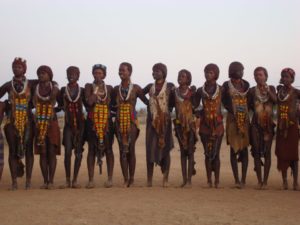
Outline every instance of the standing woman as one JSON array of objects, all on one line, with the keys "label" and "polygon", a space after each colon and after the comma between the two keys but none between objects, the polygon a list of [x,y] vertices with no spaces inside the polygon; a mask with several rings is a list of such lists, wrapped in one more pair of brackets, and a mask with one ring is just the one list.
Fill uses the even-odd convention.
[{"label": "standing woman", "polygon": [[171,160],[170,157],[170,151],[174,146],[172,133],[171,112],[174,105],[174,97],[172,93],[174,93],[174,84],[166,82],[167,73],[167,69],[166,65],[161,63],[156,63],[152,69],[153,73],[154,83],[147,85],[144,89],[144,93],[150,96],[147,116],[146,135],[146,150],[147,172],[147,186],[150,187],[152,186],[153,173],[154,168],[154,164],[160,165],[163,175],[163,187],[168,187],[168,179]]},{"label": "standing woman", "polygon": [[60,131],[56,114],[54,108],[59,92],[57,83],[53,81],[53,75],[52,71],[50,67],[45,65],[41,65],[37,70],[38,79],[38,83],[36,87],[34,96],[33,100],[36,111],[35,114],[35,124],[36,128],[35,143],[35,153],[40,155],[40,165],[42,174],[44,179],[44,184],[39,188],[44,189],[54,189],[54,178],[56,167],[57,162],[56,155],[60,155]]},{"label": "standing woman", "polygon": [[199,112],[195,112],[200,118],[200,126],[199,133],[204,150],[205,158],[205,164],[207,175],[207,182],[209,187],[212,187],[212,174],[214,171],[215,178],[214,185],[217,189],[219,184],[220,170],[220,149],[224,132],[223,118],[221,108],[222,87],[217,84],[217,80],[219,76],[219,67],[215,64],[208,64],[204,69],[205,77],[206,81],[202,87],[197,90],[196,97],[196,105],[197,107],[202,99],[203,109]]},{"label": "standing woman", "polygon": [[114,138],[111,109],[112,104],[111,100],[113,88],[109,85],[105,84],[104,80],[106,76],[106,66],[99,64],[95,64],[92,69],[92,72],[94,79],[93,83],[87,83],[85,86],[85,97],[87,113],[88,113],[86,126],[88,146],[88,152],[87,161],[89,181],[85,188],[94,188],[94,173],[95,161],[97,157],[97,162],[101,175],[102,171],[102,159],[104,155],[106,156],[107,170],[107,174],[108,178],[106,183],[104,184],[106,188],[112,187],[112,180],[114,164],[114,156],[112,147]]},{"label": "standing woman", "polygon": [[[275,125],[273,121],[273,107],[277,100],[275,88],[272,86],[267,85],[266,80],[267,82],[268,75],[267,70],[263,67],[257,67],[254,71],[254,77],[257,85],[249,90],[249,104],[254,113],[252,119],[250,127],[250,137],[252,149],[252,154],[254,158],[254,164],[257,177],[258,181],[258,189],[267,189],[267,184],[268,178],[271,165],[271,149],[274,132]],[[262,166],[264,167],[264,171],[262,176]],[[264,164],[261,159],[261,158],[264,158]]]},{"label": "standing woman", "polygon": [[26,68],[27,70],[26,60],[16,57],[12,64],[12,68],[14,75],[11,81],[7,82],[0,87],[0,99],[6,94],[8,94],[8,98],[7,113],[8,119],[4,127],[5,134],[9,148],[9,157],[8,159],[12,182],[12,190],[16,190],[18,188],[17,181],[17,177],[22,177],[24,173],[24,165],[22,161],[25,155],[26,173],[26,181],[25,188],[30,190],[31,184],[31,178],[34,159],[33,150],[33,138],[34,134],[33,129],[34,126],[32,110],[33,106],[32,102],[32,98],[37,80],[28,80],[26,77]]},{"label": "standing woman", "polygon": [[293,180],[293,190],[299,190],[298,181],[298,163],[299,157],[298,153],[299,133],[297,113],[297,103],[300,98],[300,91],[292,86],[295,78],[295,73],[293,69],[289,68],[282,69],[280,82],[282,85],[277,86],[278,94],[277,92],[278,108],[278,119],[277,126],[278,124],[276,139],[276,144],[275,153],[277,157],[277,166],[278,170],[282,172],[283,185],[283,189],[288,190],[287,174],[287,170],[290,166],[292,170]]},{"label": "standing woman", "polygon": [[175,133],[179,143],[181,155],[181,164],[183,180],[181,187],[190,187],[192,183],[192,177],[196,172],[194,167],[195,163],[194,159],[195,145],[197,141],[196,132],[196,122],[194,114],[193,102],[195,95],[195,88],[193,89],[190,87],[192,79],[191,73],[187,70],[184,69],[179,71],[178,76],[178,81],[179,87],[175,89],[174,88],[176,118],[174,121]]},{"label": "standing woman", "polygon": [[[0,181],[1,181],[4,165],[4,142],[3,138],[2,131],[1,127],[0,128]],[[5,109],[5,102],[0,102],[0,125],[1,126],[3,118]]]},{"label": "standing woman", "polygon": [[[248,99],[248,93],[250,85],[246,80],[242,79],[244,73],[244,69],[243,65],[239,62],[232,62],[229,67],[229,81],[224,82],[222,89],[222,102],[227,111],[226,128],[227,144],[230,145],[230,157],[231,165],[235,181],[235,187],[239,188],[243,188],[246,183],[246,179],[248,164],[248,155],[249,135],[249,122]],[[242,166],[242,173],[241,180],[239,177],[238,162],[241,162]]]},{"label": "standing woman", "polygon": [[119,67],[119,75],[121,79],[121,84],[115,87],[114,88],[114,105],[116,112],[115,130],[117,138],[119,144],[120,154],[120,162],[123,175],[124,179],[124,187],[130,187],[134,182],[135,169],[136,165],[135,144],[137,139],[139,135],[139,128],[138,124],[136,108],[136,102],[139,97],[144,103],[144,104],[148,105],[148,100],[145,96],[142,89],[138,85],[131,83],[132,65],[127,62],[122,62]]},{"label": "standing woman", "polygon": [[[63,109],[65,117],[65,123],[63,133],[63,140],[62,142],[65,148],[65,155],[64,162],[66,177],[66,185],[61,187],[74,188],[80,188],[80,186],[77,182],[77,178],[81,164],[84,141],[84,130],[85,120],[83,111],[84,97],[84,89],[79,86],[78,81],[80,74],[79,68],[74,66],[67,67],[67,78],[69,82],[66,87],[62,87],[60,93],[59,100],[58,98],[59,105],[58,110]],[[73,178],[71,184],[71,158],[73,148],[75,157]]]}]

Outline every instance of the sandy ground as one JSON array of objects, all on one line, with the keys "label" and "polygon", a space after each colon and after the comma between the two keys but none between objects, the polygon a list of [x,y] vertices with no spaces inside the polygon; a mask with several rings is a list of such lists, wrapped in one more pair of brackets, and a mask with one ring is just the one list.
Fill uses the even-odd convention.
[{"label": "sandy ground", "polygon": [[[32,190],[24,190],[24,178],[19,179],[19,191],[9,191],[10,183],[10,178],[7,160],[7,147],[5,151],[5,166],[3,178],[0,184],[0,225],[23,224],[38,225],[43,224],[60,225],[121,224],[119,225],[152,224],[162,225],[173,224],[235,225],[247,224],[300,225],[300,192],[281,190],[281,175],[276,169],[276,159],[273,153],[272,165],[269,182],[269,190],[255,190],[256,184],[256,178],[253,168],[253,160],[251,156],[249,162],[247,185],[244,190],[232,189],[233,178],[229,161],[229,152],[225,142],[223,142],[221,153],[221,189],[206,189],[206,178],[204,164],[203,150],[199,143],[195,154],[197,174],[193,178],[193,188],[178,188],[182,181],[180,165],[180,156],[177,144],[171,154],[172,159],[170,175],[170,188],[161,188],[162,178],[159,167],[155,167],[154,187],[150,188],[145,187],[146,179],[145,149],[144,144],[145,138],[145,126],[141,126],[141,134],[136,146],[137,164],[136,170],[135,185],[130,188],[123,188],[121,171],[119,161],[119,152],[116,144],[114,148],[115,156],[114,187],[109,189],[103,187],[106,177],[105,165],[102,177],[95,173],[96,189],[66,189],[44,190],[38,189],[42,182],[38,156],[35,156]],[[64,177],[63,156],[59,156],[55,181],[56,187],[64,183]],[[83,186],[87,183],[86,150],[79,177],[79,183]],[[291,187],[291,176],[289,182]]]}]

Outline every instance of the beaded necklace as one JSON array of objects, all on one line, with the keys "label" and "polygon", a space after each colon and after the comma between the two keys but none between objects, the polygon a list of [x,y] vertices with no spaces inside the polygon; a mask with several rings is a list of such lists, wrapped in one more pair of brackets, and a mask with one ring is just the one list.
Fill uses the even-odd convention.
[{"label": "beaded necklace", "polygon": [[103,99],[100,95],[99,90],[99,86],[97,86],[94,82],[93,84],[93,90],[95,95],[96,93],[98,101],[95,104],[93,108],[93,114],[92,119],[93,117],[94,128],[96,132],[97,137],[100,144],[103,144],[104,142],[105,133],[108,127],[108,124],[109,112],[107,103],[105,102],[107,98],[108,94],[107,93],[107,88],[104,82],[104,93],[101,94],[105,94],[104,95]]},{"label": "beaded necklace", "polygon": [[[261,92],[259,88],[258,87],[257,85],[255,88],[255,95],[260,102],[263,103],[267,102],[269,99],[269,95],[267,94],[261,94]],[[268,91],[269,90],[269,86],[267,86]]]},{"label": "beaded necklace", "polygon": [[21,92],[17,92],[14,86],[14,84],[13,79],[11,83],[11,84],[13,92],[12,109],[12,114],[15,128],[16,128],[18,135],[20,138],[20,142],[23,147],[25,128],[28,121],[28,104],[30,96],[30,92],[28,89],[28,81],[25,77],[23,88]]},{"label": "beaded necklace", "polygon": [[233,106],[234,113],[237,124],[237,126],[238,130],[242,133],[246,133],[246,125],[248,109],[247,104],[247,96],[246,96],[249,90],[249,87],[245,92],[241,92],[235,88],[230,79],[229,81],[229,89],[231,94]]},{"label": "beaded necklace", "polygon": [[122,84],[119,85],[119,91],[120,101],[121,99],[119,106],[119,123],[121,135],[124,137],[128,135],[129,130],[131,126],[131,105],[128,101],[130,97],[131,93],[133,89],[133,85],[130,81],[128,91],[126,98],[122,96]]},{"label": "beaded necklace", "polygon": [[70,102],[74,103],[78,101],[81,95],[81,89],[77,83],[77,86],[78,90],[79,88],[78,93],[75,99],[73,101],[70,94],[70,89],[68,84],[65,90],[66,94],[66,95],[69,101]]},{"label": "beaded necklace", "polygon": [[[37,136],[37,145],[41,146],[45,144],[45,139],[47,132],[49,124],[49,122],[53,116],[53,106],[51,102],[49,101],[50,99],[50,95],[45,97],[41,96],[39,92],[39,83],[36,88],[36,92],[35,92],[37,97],[36,100],[36,116]],[[52,83],[50,83],[51,92],[50,93],[52,92]]]}]

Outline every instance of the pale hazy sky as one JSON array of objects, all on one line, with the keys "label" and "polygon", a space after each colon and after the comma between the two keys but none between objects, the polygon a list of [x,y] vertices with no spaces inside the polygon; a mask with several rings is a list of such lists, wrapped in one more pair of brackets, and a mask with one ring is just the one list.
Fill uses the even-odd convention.
[{"label": "pale hazy sky", "polygon": [[218,64],[221,72],[219,81],[221,85],[228,77],[228,65],[233,61],[241,61],[245,67],[245,78],[253,84],[253,71],[256,66],[265,66],[269,72],[269,84],[278,85],[281,69],[285,67],[292,67],[296,72],[296,78],[295,85],[300,87],[300,0],[260,0],[227,0],[197,1],[187,0],[183,1],[175,0],[128,1],[114,0],[107,1],[79,0],[60,1],[56,0],[0,0],[0,65],[1,85],[12,78],[11,63],[15,56],[27,58],[27,78],[36,78],[36,68],[43,64],[49,65],[53,70],[55,79],[62,87],[67,83],[65,69],[71,65],[77,65],[81,69],[80,85],[92,81],[91,69],[93,64],[102,63],[108,67],[106,82],[113,85],[119,84],[118,67],[122,61],[127,61],[133,64],[132,81],[143,87],[152,80],[152,64],[163,61],[168,67],[168,80],[177,84],[177,74],[179,70],[184,68],[190,70],[193,76],[193,84],[198,87],[203,85],[204,79],[203,69],[205,65],[212,62]]}]

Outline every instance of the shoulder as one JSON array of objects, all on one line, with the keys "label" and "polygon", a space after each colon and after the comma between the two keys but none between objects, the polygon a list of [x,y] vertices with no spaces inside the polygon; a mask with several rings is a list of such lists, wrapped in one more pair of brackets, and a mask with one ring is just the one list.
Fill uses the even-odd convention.
[{"label": "shoulder", "polygon": [[242,80],[246,86],[247,89],[251,88],[250,87],[250,83],[247,81],[243,79]]},{"label": "shoulder", "polygon": [[273,85],[269,85],[270,90],[274,93],[276,93],[276,90],[274,86]]},{"label": "shoulder", "polygon": [[84,89],[87,89],[92,87],[92,84],[90,83],[86,83],[84,87]]}]

